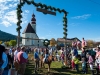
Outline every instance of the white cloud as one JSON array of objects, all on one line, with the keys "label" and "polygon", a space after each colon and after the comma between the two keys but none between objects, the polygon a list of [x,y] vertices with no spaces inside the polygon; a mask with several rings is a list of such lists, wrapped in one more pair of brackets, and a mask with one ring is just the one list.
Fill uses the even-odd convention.
[{"label": "white cloud", "polygon": [[70,23],[72,24],[68,24],[71,26],[77,26],[81,23]]},{"label": "white cloud", "polygon": [[26,13],[29,13],[29,10],[25,10]]},{"label": "white cloud", "polygon": [[7,27],[11,26],[11,25],[8,21],[4,21],[0,23],[1,24]]},{"label": "white cloud", "polygon": [[80,16],[70,17],[73,19],[86,19],[90,17],[92,15],[90,14],[85,14]]},{"label": "white cloud", "polygon": [[39,37],[39,39],[47,39],[44,37]]},{"label": "white cloud", "polygon": [[11,23],[15,23],[13,24],[17,23],[17,21],[16,10],[12,10],[12,11],[6,13],[3,18],[5,19],[3,20],[6,20]]},{"label": "white cloud", "polygon": [[[16,25],[17,24],[17,20],[16,7],[19,1],[20,0],[0,0],[0,21],[1,23],[0,24],[4,25],[6,27],[13,26],[11,25]],[[28,13],[30,12],[28,10],[24,10],[24,13],[23,11],[22,16],[25,18],[22,18],[22,24],[21,25],[25,24],[26,22],[27,24],[27,18],[26,18]]]}]

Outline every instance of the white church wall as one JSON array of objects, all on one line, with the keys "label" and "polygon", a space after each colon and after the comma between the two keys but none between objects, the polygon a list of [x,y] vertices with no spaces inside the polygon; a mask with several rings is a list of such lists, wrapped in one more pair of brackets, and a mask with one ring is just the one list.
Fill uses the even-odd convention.
[{"label": "white church wall", "polygon": [[[25,39],[25,45],[32,45],[30,43],[30,39]],[[25,38],[30,38],[30,33],[25,33]]]},{"label": "white church wall", "polygon": [[[40,40],[38,43],[38,40],[25,39],[22,39],[22,44],[25,45],[31,45],[38,46],[39,43],[39,46],[43,46],[43,44]],[[39,39],[36,34],[32,33],[24,33],[26,34],[22,34],[22,37],[28,38]]]},{"label": "white church wall", "polygon": [[[25,45],[25,39],[22,39],[22,44]],[[22,34],[22,37],[25,37],[25,34]]]},{"label": "white church wall", "polygon": [[39,46],[42,47],[43,45],[43,44],[42,40],[39,40]]}]

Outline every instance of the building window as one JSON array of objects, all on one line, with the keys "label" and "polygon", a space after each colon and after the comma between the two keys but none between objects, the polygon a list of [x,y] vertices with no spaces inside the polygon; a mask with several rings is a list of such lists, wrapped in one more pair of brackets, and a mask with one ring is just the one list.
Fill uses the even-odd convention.
[{"label": "building window", "polygon": [[32,40],[32,44],[34,45],[34,40]]},{"label": "building window", "polygon": [[29,37],[27,37],[27,41],[29,41]]},{"label": "building window", "polygon": [[38,46],[39,48],[39,43]]}]

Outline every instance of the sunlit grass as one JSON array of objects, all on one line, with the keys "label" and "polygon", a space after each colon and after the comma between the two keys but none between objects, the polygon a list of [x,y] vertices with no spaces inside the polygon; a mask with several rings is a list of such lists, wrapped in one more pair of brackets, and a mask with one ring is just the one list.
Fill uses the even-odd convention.
[{"label": "sunlit grass", "polygon": [[[47,65],[45,65],[45,68],[40,68],[38,72],[38,74],[42,75],[85,75],[80,72],[78,73],[74,70],[73,72],[72,70],[68,68],[64,69],[61,68],[62,65],[61,62],[55,61],[53,61],[51,65],[50,73],[48,74]],[[26,72],[25,70],[25,75],[34,75],[34,60],[32,60],[33,56],[33,54],[29,54],[29,63],[27,65]],[[88,74],[84,74],[87,75],[92,75],[90,73]],[[80,69],[81,71],[81,66]]]}]

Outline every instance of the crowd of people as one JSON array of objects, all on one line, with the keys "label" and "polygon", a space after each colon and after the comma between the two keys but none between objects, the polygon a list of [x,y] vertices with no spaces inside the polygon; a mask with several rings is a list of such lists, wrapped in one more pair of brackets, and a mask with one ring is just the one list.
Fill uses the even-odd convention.
[{"label": "crowd of people", "polygon": [[[77,55],[78,54],[78,50],[75,54],[75,50],[74,52],[75,48],[73,49],[71,55],[72,55],[71,66],[73,71],[75,68],[78,73],[79,71],[79,66],[81,63],[82,71],[80,71],[84,74],[86,74],[88,71],[87,67],[88,69],[88,65],[89,65],[92,75],[94,75],[94,66],[97,68],[99,68],[99,65],[95,65],[95,64],[99,64],[100,63],[95,61],[100,61],[99,57],[100,55],[100,47],[97,47],[95,50],[91,49],[92,50],[88,50],[85,48],[82,49],[82,53],[79,55],[81,56]],[[98,75],[98,71],[96,68],[97,72],[97,75]],[[80,60],[79,58],[80,57]]]},{"label": "crowd of people", "polygon": [[61,62],[64,67],[65,63],[65,59],[66,53],[68,57],[67,61],[68,61],[67,65],[68,64],[72,70],[76,70],[78,72],[80,71],[79,67],[80,63],[82,68],[81,72],[84,74],[88,73],[88,65],[89,65],[92,75],[94,75],[94,68],[95,68],[97,73],[95,74],[99,75],[100,65],[100,48],[99,46],[95,48],[88,50],[86,47],[86,42],[83,37],[81,51],[82,51],[80,55],[79,55],[78,51],[80,48],[80,42],[72,42],[72,47],[66,49],[62,47],[61,49],[61,53],[59,53],[60,51],[56,49],[48,48],[40,48],[36,47],[32,49],[30,48],[26,48],[25,46],[13,48],[14,47],[10,48],[10,50],[5,48],[4,46],[0,45],[0,75],[12,75],[12,70],[10,69],[15,69],[16,75],[24,75],[27,62],[28,62],[28,53],[31,52],[33,53],[33,55],[35,63],[35,70],[39,70],[40,65],[39,64],[40,59],[41,61],[41,56],[44,57],[43,60],[43,62],[47,63],[48,62],[48,58],[51,54],[52,56],[52,61],[61,61]]},{"label": "crowd of people", "polygon": [[[0,75],[15,75],[15,73],[16,71],[16,75],[21,74],[19,75],[24,75],[25,70],[27,61],[28,61],[28,56],[26,52],[25,51],[25,47],[23,46],[24,47],[11,48],[10,50],[5,48],[4,46],[0,45]],[[12,71],[11,69],[15,69],[15,71],[14,70]]]}]

